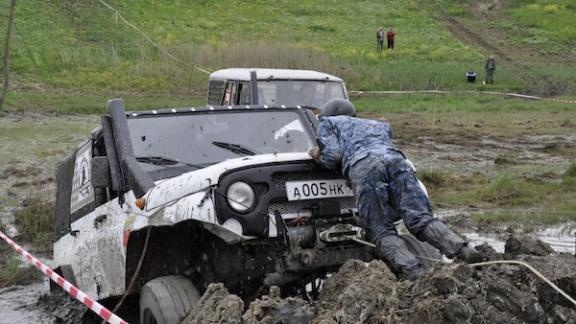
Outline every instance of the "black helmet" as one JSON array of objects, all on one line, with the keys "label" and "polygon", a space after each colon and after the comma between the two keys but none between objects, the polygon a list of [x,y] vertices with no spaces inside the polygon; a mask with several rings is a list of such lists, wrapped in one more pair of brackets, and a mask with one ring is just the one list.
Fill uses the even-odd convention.
[{"label": "black helmet", "polygon": [[344,99],[336,98],[330,100],[322,107],[320,112],[320,116],[335,116],[342,115],[355,116],[356,112],[354,105],[349,101]]}]

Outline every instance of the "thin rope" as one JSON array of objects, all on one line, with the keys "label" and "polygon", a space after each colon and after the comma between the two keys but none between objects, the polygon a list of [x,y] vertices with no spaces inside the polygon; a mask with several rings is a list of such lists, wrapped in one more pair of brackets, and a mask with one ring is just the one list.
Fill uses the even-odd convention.
[{"label": "thin rope", "polygon": [[[576,306],[576,300],[570,296],[547,278],[541,273],[525,262],[514,260],[498,260],[496,261],[492,261],[469,264],[467,265],[473,267],[478,267],[487,265],[504,264],[510,264],[519,265],[523,266],[527,268],[551,287],[559,293]],[[359,243],[375,248],[377,246],[374,244],[354,237],[352,240]],[[418,258],[435,262],[444,263],[443,261],[437,259],[420,256],[416,256]]]},{"label": "thin rope", "polygon": [[455,208],[472,210],[481,212],[494,211],[499,211],[515,213],[529,213],[533,214],[536,213],[549,214],[572,215],[576,215],[576,211],[551,211],[547,210],[521,209],[513,209],[491,208],[486,208],[472,207],[456,205],[447,203],[437,202],[433,201],[432,203],[437,204],[435,205],[450,207]]},{"label": "thin rope", "polygon": [[536,96],[527,95],[515,93],[502,92],[494,91],[483,91],[461,90],[398,90],[382,91],[378,90],[368,91],[356,90],[352,90],[348,92],[352,95],[356,95],[360,96],[365,94],[372,95],[393,95],[416,94],[441,94],[445,95],[464,94],[489,95],[494,95],[507,96],[525,99],[534,100],[550,101],[564,103],[575,103],[576,105],[576,100],[564,99],[547,98]]},{"label": "thin rope", "polygon": [[519,265],[523,266],[527,268],[546,283],[559,293],[576,306],[576,300],[569,295],[557,286],[547,278],[541,273],[525,262],[514,260],[499,260],[495,261],[491,261],[478,263],[468,264],[472,267],[477,267],[481,266],[499,264],[510,264]]},{"label": "thin rope", "polygon": [[[178,63],[182,64],[191,65],[179,59],[173,55],[165,49],[152,40],[148,35],[126,19],[122,15],[120,12],[102,0],[97,0],[102,4],[115,13],[116,23],[117,23],[118,18],[130,27],[138,32],[151,44],[158,49],[163,53]],[[192,65],[193,68],[206,74],[212,73],[207,70],[197,66]]]}]

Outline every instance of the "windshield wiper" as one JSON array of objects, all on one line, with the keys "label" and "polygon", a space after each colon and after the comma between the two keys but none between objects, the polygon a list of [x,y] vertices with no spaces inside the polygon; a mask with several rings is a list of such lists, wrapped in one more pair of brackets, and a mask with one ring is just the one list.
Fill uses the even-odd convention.
[{"label": "windshield wiper", "polygon": [[260,154],[260,153],[240,144],[227,143],[225,142],[213,141],[212,144],[219,147],[233,152],[238,154],[249,155],[255,155]]},{"label": "windshield wiper", "polygon": [[193,164],[188,162],[185,162],[161,156],[143,156],[141,157],[136,157],[135,159],[139,162],[156,165],[161,166],[167,166],[171,165],[182,164],[199,169],[203,168],[203,166],[197,164]]}]

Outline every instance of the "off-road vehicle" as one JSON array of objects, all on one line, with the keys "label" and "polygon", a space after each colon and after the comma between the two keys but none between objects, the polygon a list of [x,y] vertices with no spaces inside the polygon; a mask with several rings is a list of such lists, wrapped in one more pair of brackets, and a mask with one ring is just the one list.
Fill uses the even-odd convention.
[{"label": "off-road vehicle", "polygon": [[[265,287],[277,285],[287,294],[300,292],[312,296],[318,292],[318,279],[335,270],[350,258],[369,261],[374,258],[372,249],[354,240],[366,239],[364,230],[358,226],[354,194],[341,173],[321,168],[306,153],[314,143],[317,118],[310,109],[297,106],[242,105],[218,107],[166,109],[127,113],[120,98],[108,102],[108,113],[102,117],[100,126],[93,130],[89,138],[60,163],[57,170],[57,190],[54,259],[58,272],[94,298],[112,306],[123,293],[138,301],[140,323],[175,323],[189,312],[209,283],[223,282],[230,291],[248,300],[260,294]],[[404,237],[419,255],[425,247],[411,237]]]},{"label": "off-road vehicle", "polygon": [[[277,69],[249,68],[231,68],[215,71],[209,77],[208,97],[207,101],[208,105],[241,105],[257,103],[263,105],[279,105],[294,106],[299,105],[320,108],[329,100],[335,98],[348,99],[345,83],[342,79],[333,75],[315,71],[307,70]],[[250,74],[254,72],[257,83],[256,102],[250,95],[251,90],[250,85],[253,81]]]}]

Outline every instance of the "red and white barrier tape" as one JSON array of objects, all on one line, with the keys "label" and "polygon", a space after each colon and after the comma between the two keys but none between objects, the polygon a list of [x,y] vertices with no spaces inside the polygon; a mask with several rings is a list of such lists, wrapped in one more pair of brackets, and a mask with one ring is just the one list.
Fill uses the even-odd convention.
[{"label": "red and white barrier tape", "polygon": [[576,105],[576,100],[562,99],[551,98],[547,98],[535,96],[512,93],[493,91],[479,91],[463,90],[459,91],[457,90],[453,91],[443,90],[401,90],[379,91],[376,90],[372,91],[352,90],[348,92],[352,95],[360,96],[365,95],[391,95],[414,94],[442,94],[446,95],[457,94],[465,94],[488,95],[497,95],[515,97],[524,99],[537,100],[558,102],[565,103],[575,103]]},{"label": "red and white barrier tape", "polygon": [[7,235],[0,231],[0,237],[6,241],[10,246],[46,275],[54,282],[63,288],[66,292],[89,308],[103,319],[112,324],[126,324],[128,323],[103,306],[83,292],[81,291],[36,258],[10,239]]}]

